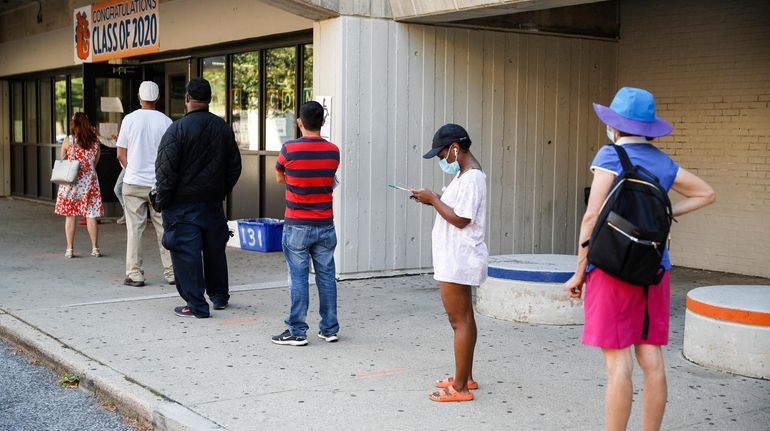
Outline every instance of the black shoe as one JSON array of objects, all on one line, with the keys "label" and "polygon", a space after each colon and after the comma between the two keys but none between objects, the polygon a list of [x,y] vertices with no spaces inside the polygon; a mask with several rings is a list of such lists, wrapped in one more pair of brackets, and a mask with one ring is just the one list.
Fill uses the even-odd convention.
[{"label": "black shoe", "polygon": [[337,342],[339,339],[337,335],[338,334],[323,334],[322,332],[318,332],[318,337],[326,341],[327,342]]},{"label": "black shoe", "polygon": [[308,343],[306,336],[295,336],[291,334],[289,330],[285,330],[282,334],[274,336],[271,339],[273,343],[281,345],[302,346],[307,345]]},{"label": "black shoe", "polygon": [[175,307],[174,311],[177,316],[184,317],[209,318],[207,317],[211,317],[207,315],[198,315],[192,312],[192,311],[189,307],[185,306],[178,306],[180,307]]},{"label": "black shoe", "polygon": [[214,310],[223,310],[227,308],[228,308],[229,304],[228,302],[214,302],[212,307],[213,307]]},{"label": "black shoe", "polygon": [[125,277],[124,284],[130,286],[136,287],[140,287],[145,286],[145,282],[143,281],[134,280],[129,277]]}]

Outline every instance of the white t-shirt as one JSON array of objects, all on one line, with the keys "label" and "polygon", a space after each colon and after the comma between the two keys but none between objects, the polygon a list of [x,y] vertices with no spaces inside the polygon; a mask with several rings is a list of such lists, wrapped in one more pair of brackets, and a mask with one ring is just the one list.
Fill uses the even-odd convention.
[{"label": "white t-shirt", "polygon": [[122,123],[118,139],[117,146],[127,149],[127,166],[124,178],[124,183],[139,186],[154,187],[156,182],[155,171],[155,163],[160,142],[163,135],[173,121],[162,112],[152,109],[139,109],[125,116]]},{"label": "white t-shirt", "polygon": [[458,173],[444,191],[440,200],[453,209],[458,216],[472,220],[465,228],[460,229],[447,222],[441,215],[437,213],[432,233],[432,243],[434,279],[441,281],[473,286],[481,285],[487,279],[488,250],[484,240],[486,219],[486,176],[481,170],[471,169],[462,174]]}]

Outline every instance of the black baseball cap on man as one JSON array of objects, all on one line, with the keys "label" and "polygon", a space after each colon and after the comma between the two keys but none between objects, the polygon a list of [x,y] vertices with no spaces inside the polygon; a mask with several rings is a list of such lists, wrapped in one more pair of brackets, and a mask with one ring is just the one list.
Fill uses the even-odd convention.
[{"label": "black baseball cap on man", "polygon": [[466,130],[460,125],[450,123],[442,126],[435,132],[432,142],[432,149],[423,155],[424,158],[429,159],[434,157],[442,150],[446,147],[454,143],[458,143],[462,148],[467,148],[471,145],[471,140]]},{"label": "black baseball cap on man", "polygon": [[189,81],[186,87],[186,92],[192,99],[203,102],[210,102],[211,98],[211,88],[210,83],[206,80],[200,77],[196,77]]}]

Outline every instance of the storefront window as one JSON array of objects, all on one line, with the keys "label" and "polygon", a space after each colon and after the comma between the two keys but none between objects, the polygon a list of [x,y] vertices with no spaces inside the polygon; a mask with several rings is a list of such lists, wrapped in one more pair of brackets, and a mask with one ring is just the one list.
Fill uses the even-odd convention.
[{"label": "storefront window", "polygon": [[37,143],[37,102],[36,81],[32,80],[25,81],[25,117],[26,143]]},{"label": "storefront window", "polygon": [[72,77],[70,81],[71,100],[70,101],[70,113],[81,112],[85,110],[83,94],[83,77]]},{"label": "storefront window", "polygon": [[19,143],[23,142],[23,85],[21,81],[17,81],[12,83],[12,93],[13,113],[12,117],[13,125],[13,141]]},{"label": "storefront window", "polygon": [[260,80],[259,51],[232,55],[232,85],[231,90],[232,102],[232,125],[236,140],[241,149],[255,151],[259,150],[259,120]]},{"label": "storefront window", "polygon": [[226,56],[215,56],[202,59],[202,77],[210,82],[212,93],[212,98],[209,107],[210,112],[214,113],[222,118],[226,118],[226,100],[227,96],[226,87]]},{"label": "storefront window", "polygon": [[66,82],[66,77],[60,76],[55,79],[54,88],[54,104],[55,108],[54,112],[55,120],[55,143],[61,144],[68,131],[67,99]]},{"label": "storefront window", "polygon": [[313,78],[313,44],[308,44],[302,46],[303,58],[302,97],[302,104],[313,99],[313,90],[312,86]]},{"label": "storefront window", "polygon": [[52,111],[51,94],[51,81],[48,77],[39,81],[39,112],[40,120],[39,124],[40,130],[40,143],[49,144],[53,142],[53,139],[51,131],[52,121],[51,115]]},{"label": "storefront window", "polygon": [[296,138],[295,88],[296,84],[296,48],[292,47],[269,49],[266,54],[266,110],[266,151],[280,151],[284,141]]}]

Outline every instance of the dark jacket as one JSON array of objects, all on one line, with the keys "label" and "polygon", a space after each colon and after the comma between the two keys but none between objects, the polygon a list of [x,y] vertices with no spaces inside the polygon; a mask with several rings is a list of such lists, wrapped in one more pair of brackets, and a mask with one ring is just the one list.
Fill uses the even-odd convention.
[{"label": "dark jacket", "polygon": [[180,120],[174,122],[166,131],[161,141],[156,160],[156,209],[161,210],[181,203],[221,202],[229,194],[239,178],[242,169],[240,153],[231,127],[219,117],[205,109],[189,112]]}]

